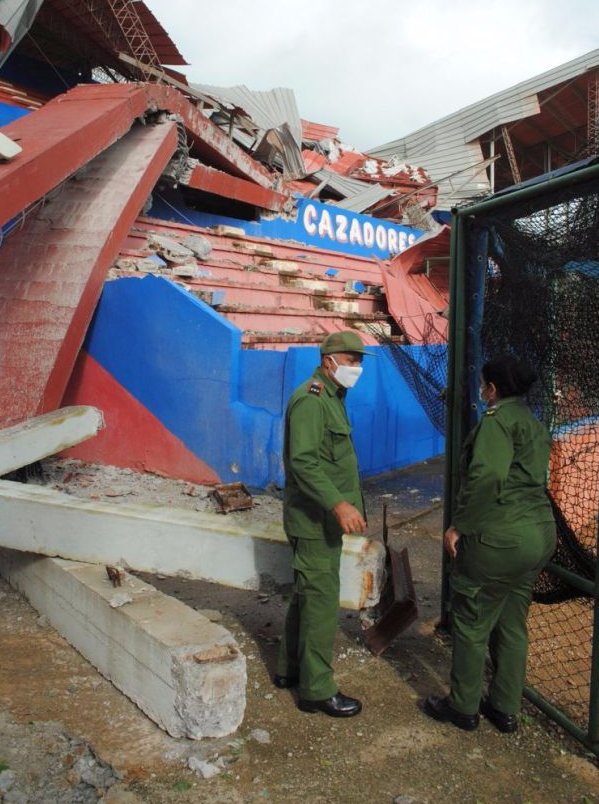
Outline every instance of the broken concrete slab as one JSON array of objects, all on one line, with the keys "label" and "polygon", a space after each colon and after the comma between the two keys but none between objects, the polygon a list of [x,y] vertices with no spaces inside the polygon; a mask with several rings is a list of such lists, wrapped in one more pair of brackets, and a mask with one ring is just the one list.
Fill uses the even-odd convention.
[{"label": "broken concrete slab", "polygon": [[102,413],[92,406],[72,406],[56,410],[0,430],[0,476],[23,467],[75,445],[95,435],[104,425]]},{"label": "broken concrete slab", "polygon": [[331,312],[359,314],[360,310],[359,303],[354,301],[338,301],[318,298],[314,298],[314,305],[318,310],[319,308],[327,310]]},{"label": "broken concrete slab", "polygon": [[283,275],[295,275],[300,271],[297,262],[288,260],[269,259],[261,260],[261,264],[265,267],[273,269]]},{"label": "broken concrete slab", "polygon": [[221,236],[232,238],[242,239],[246,237],[246,233],[242,227],[238,227],[222,224],[217,224],[213,229],[214,233]]},{"label": "broken concrete slab", "polygon": [[[0,480],[0,546],[39,554],[104,565],[108,564],[149,572],[207,580],[242,589],[258,589],[270,581],[280,585],[291,583],[292,577],[290,549],[281,526],[271,524],[247,526],[236,524],[230,516],[170,508],[157,505],[123,504],[117,505],[72,497],[44,487]],[[369,608],[378,602],[385,556],[382,543],[360,536],[347,536],[344,540],[341,564],[341,606],[351,609]]]},{"label": "broken concrete slab", "polygon": [[[22,593],[76,649],[156,723],[174,737],[200,738],[225,736],[235,731],[242,722],[246,703],[246,661],[233,637],[225,628],[212,622],[194,610],[125,572],[119,591],[112,586],[104,567],[0,549],[0,572],[13,588]],[[125,594],[132,602],[112,606],[115,596]]]},{"label": "broken concrete slab", "polygon": [[163,258],[169,262],[180,264],[186,263],[194,258],[194,254],[192,250],[183,245],[177,240],[151,232],[148,236],[148,244],[149,248],[153,249]]},{"label": "broken concrete slab", "polygon": [[328,283],[321,280],[316,280],[303,278],[299,278],[292,274],[287,274],[283,273],[281,276],[281,282],[287,286],[314,291],[315,294],[325,294],[329,292],[329,287]]},{"label": "broken concrete slab", "polygon": [[212,251],[212,246],[209,239],[199,234],[191,234],[181,240],[181,244],[192,251],[197,258],[203,260],[208,259]]}]

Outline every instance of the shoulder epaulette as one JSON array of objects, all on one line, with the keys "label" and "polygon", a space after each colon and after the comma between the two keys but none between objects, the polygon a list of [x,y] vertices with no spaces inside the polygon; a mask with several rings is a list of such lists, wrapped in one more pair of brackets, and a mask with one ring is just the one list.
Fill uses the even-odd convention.
[{"label": "shoulder epaulette", "polygon": [[314,381],[314,382],[309,383],[308,388],[308,393],[314,394],[320,396],[324,387],[322,383]]}]

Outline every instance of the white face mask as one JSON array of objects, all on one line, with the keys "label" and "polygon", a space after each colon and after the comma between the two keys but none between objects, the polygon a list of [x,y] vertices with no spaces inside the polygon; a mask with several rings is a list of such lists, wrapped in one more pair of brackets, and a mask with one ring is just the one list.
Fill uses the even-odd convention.
[{"label": "white face mask", "polygon": [[351,366],[338,364],[333,355],[329,355],[335,364],[336,368],[333,376],[339,385],[347,389],[351,388],[356,384],[362,373],[363,369],[361,366]]}]

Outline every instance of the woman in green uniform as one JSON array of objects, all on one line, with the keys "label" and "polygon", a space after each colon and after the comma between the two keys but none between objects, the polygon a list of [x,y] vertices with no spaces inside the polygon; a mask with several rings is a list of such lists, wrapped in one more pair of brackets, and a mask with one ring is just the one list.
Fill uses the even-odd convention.
[{"label": "woman in green uniform", "polygon": [[[442,698],[429,695],[424,704],[424,712],[437,720],[450,722],[462,729],[473,730],[479,725],[479,710],[502,732],[515,732],[525,677],[528,646],[527,619],[534,582],[555,549],[555,525],[546,486],[551,439],[548,431],[532,414],[522,398],[537,379],[535,372],[509,354],[487,362],[482,368],[480,393],[488,408],[464,442],[461,471],[461,482],[452,524],[444,534],[444,546],[453,561],[451,576],[451,618],[453,646],[449,696]],[[481,698],[487,647],[491,655],[492,675],[486,698]]]}]

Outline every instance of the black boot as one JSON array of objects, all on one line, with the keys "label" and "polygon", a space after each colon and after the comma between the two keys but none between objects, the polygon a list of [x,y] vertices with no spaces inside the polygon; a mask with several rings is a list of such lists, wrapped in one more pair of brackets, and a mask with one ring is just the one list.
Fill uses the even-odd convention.
[{"label": "black boot", "polygon": [[458,728],[469,731],[475,730],[479,724],[479,714],[468,715],[458,712],[451,707],[447,699],[431,695],[425,700],[423,709],[426,714],[438,721],[445,722],[450,722]]},{"label": "black boot", "polygon": [[480,702],[480,712],[490,721],[491,721],[498,730],[503,733],[514,733],[518,728],[518,723],[516,715],[511,714],[507,714],[493,707],[487,697]]},{"label": "black boot", "polygon": [[359,700],[346,696],[339,692],[327,699],[316,701],[308,700],[299,698],[298,707],[302,712],[313,713],[321,711],[330,716],[337,717],[350,717],[359,714],[362,708],[362,704]]}]

